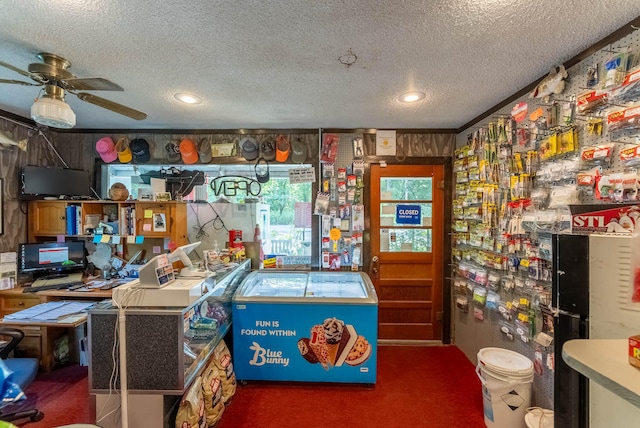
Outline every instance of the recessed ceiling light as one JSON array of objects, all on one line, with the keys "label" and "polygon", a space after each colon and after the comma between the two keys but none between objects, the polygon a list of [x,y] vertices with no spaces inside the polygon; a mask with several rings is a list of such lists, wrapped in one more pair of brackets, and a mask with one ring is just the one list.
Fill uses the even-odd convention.
[{"label": "recessed ceiling light", "polygon": [[199,104],[203,101],[202,100],[201,98],[195,95],[187,93],[177,93],[173,96],[179,101],[189,104]]},{"label": "recessed ceiling light", "polygon": [[422,92],[410,92],[402,94],[398,98],[399,102],[411,103],[416,102],[425,98],[426,94]]}]

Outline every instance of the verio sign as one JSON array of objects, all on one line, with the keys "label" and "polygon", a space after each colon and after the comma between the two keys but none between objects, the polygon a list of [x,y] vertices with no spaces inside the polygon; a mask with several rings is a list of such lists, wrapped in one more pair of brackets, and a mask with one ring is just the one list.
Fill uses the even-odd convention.
[{"label": "verio sign", "polygon": [[395,222],[398,224],[402,224],[419,225],[421,222],[421,209],[420,205],[402,205],[398,204],[400,205],[396,205],[396,217]]}]

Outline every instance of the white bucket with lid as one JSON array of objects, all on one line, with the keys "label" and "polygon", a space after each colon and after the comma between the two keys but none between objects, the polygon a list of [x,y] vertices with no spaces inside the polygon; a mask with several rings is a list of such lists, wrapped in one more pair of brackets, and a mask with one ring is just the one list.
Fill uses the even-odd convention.
[{"label": "white bucket with lid", "polygon": [[526,428],[525,421],[525,414],[531,403],[531,391],[534,370],[532,360],[516,352],[501,348],[482,348],[478,353],[478,364],[476,368],[476,372],[482,384],[483,392],[483,404],[485,425],[489,428]]}]

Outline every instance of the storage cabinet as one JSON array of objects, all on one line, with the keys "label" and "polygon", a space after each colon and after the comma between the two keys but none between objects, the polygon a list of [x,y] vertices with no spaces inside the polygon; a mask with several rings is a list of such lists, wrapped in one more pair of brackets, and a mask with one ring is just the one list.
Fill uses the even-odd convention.
[{"label": "storage cabinet", "polygon": [[65,214],[66,206],[66,202],[50,201],[35,201],[29,204],[29,215],[28,219],[29,235],[29,241],[33,243],[32,236],[49,235],[63,235],[66,231],[66,218]]},{"label": "storage cabinet", "polygon": [[[145,247],[144,243],[133,244],[127,240],[127,236],[141,236],[145,238],[155,238],[168,239],[178,246],[187,244],[187,218],[186,203],[174,201],[163,202],[147,201],[111,201],[103,200],[97,201],[38,200],[28,202],[28,242],[35,242],[52,240],[61,235],[78,238],[92,238],[94,234],[87,230],[87,226],[97,226],[98,222],[102,221],[113,227],[113,236],[121,236],[120,242],[123,246],[123,255],[126,259],[139,249],[149,249],[153,246],[164,246],[156,241]],[[76,221],[71,223],[74,230],[70,233],[67,214],[72,206]],[[92,218],[91,225],[86,221]],[[130,245],[144,246],[141,248]]]},{"label": "storage cabinet", "polygon": [[[186,307],[133,307],[125,309],[126,347],[126,369],[128,382],[129,426],[173,427],[178,405],[183,395],[210,360],[215,347],[228,331],[231,324],[231,300],[235,290],[249,272],[251,265],[249,259],[236,267],[217,273],[214,287],[194,303]],[[113,372],[119,372],[118,362],[111,357],[119,311],[116,307],[104,309],[93,309],[89,311],[89,389],[96,399],[96,409],[102,409],[102,415],[120,406],[118,394],[113,393],[114,388],[119,389],[120,376],[116,375],[114,384]],[[99,422],[104,428],[120,426],[112,417]]]}]

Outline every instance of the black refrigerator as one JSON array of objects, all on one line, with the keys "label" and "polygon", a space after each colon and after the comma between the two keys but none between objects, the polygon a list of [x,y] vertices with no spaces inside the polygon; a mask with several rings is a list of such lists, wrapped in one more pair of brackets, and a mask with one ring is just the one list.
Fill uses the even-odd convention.
[{"label": "black refrigerator", "polygon": [[573,235],[553,234],[553,252],[552,305],[559,311],[554,324],[554,345],[555,361],[554,384],[554,426],[565,428],[588,428],[589,422],[588,406],[589,408],[588,379],[567,365],[562,358],[562,348],[565,342],[572,339],[587,339],[589,334],[588,324],[589,320],[589,237],[585,235]]}]

